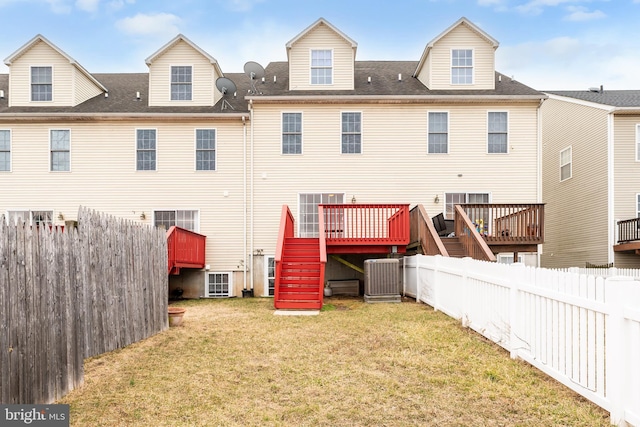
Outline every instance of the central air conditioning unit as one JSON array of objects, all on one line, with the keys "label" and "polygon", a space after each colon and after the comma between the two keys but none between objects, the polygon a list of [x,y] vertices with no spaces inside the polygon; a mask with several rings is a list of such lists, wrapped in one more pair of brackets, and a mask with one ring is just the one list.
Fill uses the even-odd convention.
[{"label": "central air conditioning unit", "polygon": [[401,292],[400,265],[398,259],[371,259],[364,262],[365,268],[365,275],[364,298],[365,302],[401,302]]}]

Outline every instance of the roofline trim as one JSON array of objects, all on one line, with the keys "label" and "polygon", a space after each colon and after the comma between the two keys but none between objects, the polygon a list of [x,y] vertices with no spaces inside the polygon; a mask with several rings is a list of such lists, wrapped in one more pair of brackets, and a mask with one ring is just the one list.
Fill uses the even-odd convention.
[{"label": "roofline trim", "polygon": [[599,109],[610,112],[614,111],[616,107],[606,104],[598,103],[568,96],[560,95],[548,92],[542,92],[547,95],[549,99],[553,99],[561,101],[568,102],[580,105]]},{"label": "roofline trim", "polygon": [[248,113],[65,113],[61,112],[57,113],[51,113],[37,112],[35,113],[21,112],[15,113],[0,113],[0,122],[8,120],[22,119],[28,121],[28,120],[47,119],[72,120],[94,121],[103,120],[118,120],[147,118],[149,119],[168,118],[190,120],[190,119],[211,118],[224,119],[222,118],[235,119],[250,118],[250,114]]},{"label": "roofline trim", "polygon": [[401,102],[411,102],[415,103],[426,102],[439,102],[443,101],[450,102],[461,101],[465,102],[508,101],[539,101],[548,97],[545,95],[354,95],[350,95],[345,97],[332,95],[295,95],[293,96],[247,96],[246,99],[255,103],[262,101],[273,103],[302,102],[306,101],[311,103],[315,102],[320,103],[324,102],[329,103],[352,103],[356,102],[371,103],[386,103],[394,101]]},{"label": "roofline trim", "polygon": [[184,41],[186,43],[195,50],[202,55],[213,65],[220,76],[224,76],[217,60],[207,52],[201,48],[181,33],[176,36],[148,57],[145,60],[146,65],[150,66],[155,60],[169,49],[180,41]]},{"label": "roofline trim", "polygon": [[287,42],[285,46],[287,49],[291,49],[293,44],[306,35],[306,34],[319,25],[323,24],[325,25],[335,32],[349,43],[350,43],[352,48],[357,49],[357,43],[336,27],[330,23],[325,19],[321,17],[301,32],[288,42]]}]

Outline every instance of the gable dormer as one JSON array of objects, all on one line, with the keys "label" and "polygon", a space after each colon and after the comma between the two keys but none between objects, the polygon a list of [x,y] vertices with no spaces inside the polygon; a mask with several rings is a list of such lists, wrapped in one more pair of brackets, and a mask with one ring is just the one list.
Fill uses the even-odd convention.
[{"label": "gable dormer", "polygon": [[222,96],[215,86],[216,79],[224,76],[216,59],[203,50],[181,34],[180,34],[145,60],[149,68],[149,106],[213,106]]},{"label": "gable dormer", "polygon": [[478,90],[495,89],[495,51],[499,45],[497,41],[468,20],[463,17],[427,44],[414,75],[431,90]]},{"label": "gable dormer", "polygon": [[354,90],[354,68],[357,43],[348,37],[324,19],[320,18],[286,44],[289,69],[289,90]]},{"label": "gable dormer", "polygon": [[3,61],[9,68],[9,106],[75,106],[108,90],[76,61],[41,35],[37,35]]}]

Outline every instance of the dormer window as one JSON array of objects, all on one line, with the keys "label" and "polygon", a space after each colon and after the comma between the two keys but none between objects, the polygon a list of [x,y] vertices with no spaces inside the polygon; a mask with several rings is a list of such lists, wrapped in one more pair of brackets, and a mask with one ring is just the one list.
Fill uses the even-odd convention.
[{"label": "dormer window", "polygon": [[31,67],[31,101],[52,101],[52,67],[48,66],[43,67]]},{"label": "dormer window", "polygon": [[332,85],[332,79],[333,70],[332,63],[332,50],[311,50],[311,85]]},{"label": "dormer window", "polygon": [[451,83],[455,85],[466,85],[473,84],[473,49],[453,49],[451,52]]},{"label": "dormer window", "polygon": [[171,66],[171,100],[192,100],[192,66]]}]

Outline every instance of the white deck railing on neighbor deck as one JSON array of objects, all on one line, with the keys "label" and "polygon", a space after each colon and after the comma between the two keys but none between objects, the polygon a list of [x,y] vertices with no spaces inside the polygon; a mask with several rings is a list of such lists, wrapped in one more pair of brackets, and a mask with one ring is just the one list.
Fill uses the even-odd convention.
[{"label": "white deck railing on neighbor deck", "polygon": [[640,426],[640,282],[625,276],[606,277],[529,267],[519,264],[508,265],[465,259],[417,255],[404,258],[403,273],[405,294],[413,297],[456,319],[508,350],[513,358],[521,358],[611,413],[611,424]]}]

